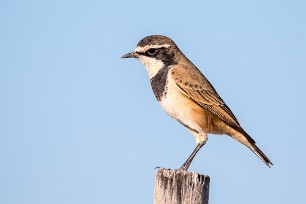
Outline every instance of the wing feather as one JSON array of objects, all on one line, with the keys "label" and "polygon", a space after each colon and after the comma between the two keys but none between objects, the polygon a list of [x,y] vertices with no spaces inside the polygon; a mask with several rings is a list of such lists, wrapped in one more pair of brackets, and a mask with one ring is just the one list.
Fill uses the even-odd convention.
[{"label": "wing feather", "polygon": [[[196,70],[186,67],[176,68],[176,69],[172,74],[176,84],[184,94],[201,106],[212,113],[217,116],[231,126],[236,127],[240,127],[238,120],[236,118],[232,112],[215,90],[210,83],[196,67],[194,67]],[[193,73],[197,70],[197,74]]]}]

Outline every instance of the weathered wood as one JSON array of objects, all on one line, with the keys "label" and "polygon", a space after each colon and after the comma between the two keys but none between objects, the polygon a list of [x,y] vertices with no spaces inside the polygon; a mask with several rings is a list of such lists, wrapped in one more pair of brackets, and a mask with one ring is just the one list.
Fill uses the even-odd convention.
[{"label": "weathered wood", "polygon": [[208,204],[209,194],[209,188],[210,178],[206,175],[202,175],[192,172],[173,170],[169,170],[162,168],[157,171],[155,184],[154,195],[154,204]]}]

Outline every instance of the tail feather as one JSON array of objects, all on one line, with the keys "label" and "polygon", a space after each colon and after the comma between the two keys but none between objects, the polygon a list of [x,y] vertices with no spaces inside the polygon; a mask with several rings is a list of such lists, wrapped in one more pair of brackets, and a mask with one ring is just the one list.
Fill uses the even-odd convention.
[{"label": "tail feather", "polygon": [[255,142],[250,148],[268,167],[272,167],[270,166],[273,165],[273,164],[267,156],[255,145]]},{"label": "tail feather", "polygon": [[272,167],[270,166],[273,165],[273,164],[267,156],[257,147],[255,143],[256,143],[242,128],[238,128],[236,134],[233,134],[233,138],[235,139],[246,146],[254,152],[268,167]]}]

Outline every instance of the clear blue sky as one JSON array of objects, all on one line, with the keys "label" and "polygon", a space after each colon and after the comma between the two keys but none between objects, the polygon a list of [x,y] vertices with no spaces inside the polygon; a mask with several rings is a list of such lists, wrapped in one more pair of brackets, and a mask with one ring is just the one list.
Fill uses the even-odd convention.
[{"label": "clear blue sky", "polygon": [[241,124],[273,162],[274,166],[270,170],[248,149],[227,136],[210,135],[207,143],[191,165],[190,170],[211,176],[210,204],[233,203],[238,204],[279,203],[306,203],[306,135],[305,131],[306,97],[306,3],[302,0],[283,1],[279,0],[187,1],[134,1],[100,1],[96,0],[82,1],[53,0],[47,1],[11,1],[0,1],[0,201],[4,204],[62,204],[129,203],[134,204],[153,203],[153,192],[155,173],[154,167],[179,168],[196,145],[192,135],[183,127],[164,113],[153,95],[146,72],[142,64],[135,60],[124,60],[119,57],[134,49],[139,39],[152,34],[162,34],[171,37],[185,54],[195,63],[211,82],[239,120]]}]

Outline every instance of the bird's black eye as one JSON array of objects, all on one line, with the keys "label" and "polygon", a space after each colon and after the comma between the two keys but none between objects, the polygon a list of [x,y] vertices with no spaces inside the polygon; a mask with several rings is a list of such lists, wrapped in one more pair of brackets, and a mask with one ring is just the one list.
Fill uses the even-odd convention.
[{"label": "bird's black eye", "polygon": [[148,50],[147,49],[146,54],[147,54],[151,56],[155,54],[157,50],[157,49],[152,48]]}]

